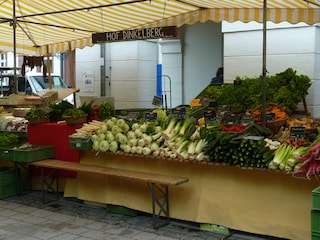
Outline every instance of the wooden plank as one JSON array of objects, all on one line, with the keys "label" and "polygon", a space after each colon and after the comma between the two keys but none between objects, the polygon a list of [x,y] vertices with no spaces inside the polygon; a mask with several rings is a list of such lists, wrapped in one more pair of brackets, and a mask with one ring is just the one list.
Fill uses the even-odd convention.
[{"label": "wooden plank", "polygon": [[105,167],[98,166],[88,165],[65,161],[52,159],[45,159],[47,160],[36,161],[29,164],[33,165],[33,166],[49,168],[65,170],[80,172],[87,173],[91,173],[100,174],[108,176],[114,176],[124,178],[131,180],[135,180],[149,182],[158,184],[169,185],[179,185],[188,182],[189,180],[188,178],[157,174],[141,172]]}]

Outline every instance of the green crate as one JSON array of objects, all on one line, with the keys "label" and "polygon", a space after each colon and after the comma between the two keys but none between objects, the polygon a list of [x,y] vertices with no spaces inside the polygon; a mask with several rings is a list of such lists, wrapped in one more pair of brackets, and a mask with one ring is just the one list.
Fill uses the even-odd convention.
[{"label": "green crate", "polygon": [[17,181],[15,180],[7,182],[6,183],[0,184],[0,199],[2,199],[16,195],[18,192],[18,188]]},{"label": "green crate", "polygon": [[320,186],[318,187],[312,191],[312,209],[316,210],[320,210]]},{"label": "green crate", "polygon": [[138,212],[137,211],[126,207],[115,205],[108,204],[106,208],[107,212],[113,213],[120,214],[128,216],[134,216],[132,217],[138,216]]},{"label": "green crate", "polygon": [[74,149],[85,150],[91,150],[92,148],[92,142],[90,138],[85,138],[75,137],[69,136],[69,141],[70,147]]},{"label": "green crate", "polygon": [[11,167],[1,167],[0,170],[0,184],[16,180],[16,172],[15,168]]},{"label": "green crate", "polygon": [[229,233],[229,229],[226,227],[214,224],[210,224],[205,223],[201,224],[200,225],[200,229],[204,230],[217,232],[224,233],[228,234]]},{"label": "green crate", "polygon": [[25,148],[18,149],[14,149],[12,152],[12,157],[13,161],[18,162],[30,162],[42,160],[49,158],[54,158],[55,154],[54,146],[31,145],[33,146]]},{"label": "green crate", "polygon": [[0,160],[12,160],[12,148],[0,148]]},{"label": "green crate", "polygon": [[312,240],[320,240],[320,233],[318,232],[312,232]]},{"label": "green crate", "polygon": [[311,213],[311,230],[312,232],[316,232],[320,234],[320,210],[312,210]]}]

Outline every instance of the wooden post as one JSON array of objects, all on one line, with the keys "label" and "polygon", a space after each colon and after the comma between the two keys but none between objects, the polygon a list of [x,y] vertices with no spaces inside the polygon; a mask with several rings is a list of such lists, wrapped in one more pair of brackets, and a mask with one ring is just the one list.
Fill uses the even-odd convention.
[{"label": "wooden post", "polygon": [[[69,69],[70,73],[71,85],[72,88],[76,88],[75,79],[74,69],[73,52],[71,46],[71,42],[69,42],[69,64],[70,68]],[[73,95],[74,99],[74,105],[76,108],[76,94],[74,91]]]},{"label": "wooden post", "polygon": [[49,89],[52,89],[52,85],[51,72],[50,57],[49,51],[49,47],[50,46],[46,45],[47,61],[47,71],[48,77]]}]

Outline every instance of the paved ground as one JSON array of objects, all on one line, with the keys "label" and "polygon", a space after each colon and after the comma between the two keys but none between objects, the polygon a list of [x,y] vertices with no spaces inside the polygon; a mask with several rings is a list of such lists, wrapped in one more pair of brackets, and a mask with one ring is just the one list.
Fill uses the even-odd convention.
[{"label": "paved ground", "polygon": [[62,197],[57,202],[49,204],[43,204],[41,201],[41,195],[38,190],[21,196],[15,196],[0,200],[0,240],[38,240],[42,239],[55,240],[90,240],[94,239],[99,240],[127,240],[131,239],[136,240],[172,240],[176,239],[185,240],[264,240],[275,240],[278,238],[235,232],[230,230],[230,234],[225,234],[214,232],[201,230],[198,224],[187,222],[172,220],[170,224],[156,230],[152,226],[152,219],[151,215],[139,212],[136,216],[131,216],[108,212],[104,207],[78,202],[73,199],[66,199]]}]

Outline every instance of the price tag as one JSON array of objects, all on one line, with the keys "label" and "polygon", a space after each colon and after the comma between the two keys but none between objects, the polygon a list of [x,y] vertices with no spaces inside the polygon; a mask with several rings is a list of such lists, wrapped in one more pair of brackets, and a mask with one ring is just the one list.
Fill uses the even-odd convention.
[{"label": "price tag", "polygon": [[182,108],[178,107],[179,108],[172,109],[172,117],[178,119],[185,119],[186,117],[186,108]]},{"label": "price tag", "polygon": [[291,127],[290,130],[290,138],[305,138],[305,127]]},{"label": "price tag", "polygon": [[157,113],[155,112],[147,112],[146,111],[145,116],[144,118],[146,122],[155,122],[157,119]]},{"label": "price tag", "polygon": [[132,121],[139,119],[138,118],[139,113],[137,112],[129,112],[126,117],[127,120]]},{"label": "price tag", "polygon": [[214,110],[208,110],[207,112],[206,110],[203,114],[205,121],[206,122],[216,121],[217,117],[216,115],[216,111]]},{"label": "price tag", "polygon": [[162,97],[156,96],[154,96],[152,103],[153,105],[157,106],[161,106],[162,102],[163,98],[162,100]]},{"label": "price tag", "polygon": [[234,85],[241,85],[242,84],[241,80],[234,80]]},{"label": "price tag", "polygon": [[232,113],[233,112],[226,112],[224,115],[224,116],[222,121],[229,124],[236,124],[240,123],[241,117],[241,115]]},{"label": "price tag", "polygon": [[[266,122],[274,121],[275,119],[275,113],[271,112],[272,113],[267,113],[266,116]],[[260,119],[262,119],[261,116]]]},{"label": "price tag", "polygon": [[204,98],[200,100],[200,105],[203,106],[209,106],[210,104],[210,100],[206,98]]},{"label": "price tag", "polygon": [[262,140],[265,138],[261,136],[254,136],[248,135],[250,136],[244,136],[243,139],[247,139],[257,141]]},{"label": "price tag", "polygon": [[254,116],[242,116],[241,120],[241,124],[245,126],[247,126],[255,123],[255,120]]},{"label": "price tag", "polygon": [[230,105],[219,105],[217,111],[219,112],[223,112],[230,111]]}]

